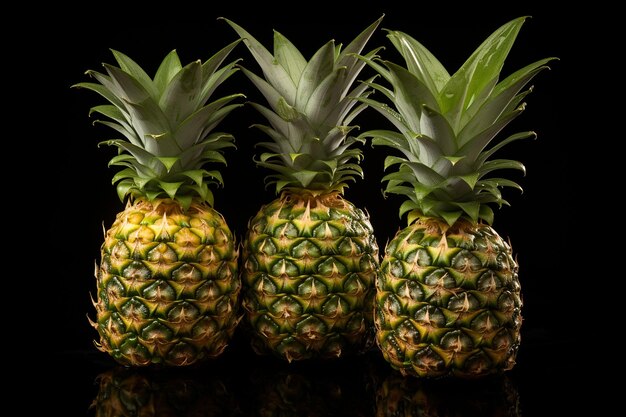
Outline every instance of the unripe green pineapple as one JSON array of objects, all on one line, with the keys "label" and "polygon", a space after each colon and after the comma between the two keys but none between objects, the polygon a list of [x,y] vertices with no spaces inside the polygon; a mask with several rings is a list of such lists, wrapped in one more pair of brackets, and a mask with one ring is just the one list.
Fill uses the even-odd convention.
[{"label": "unripe green pineapple", "polygon": [[289,361],[318,357],[337,357],[366,348],[372,344],[374,282],[379,262],[378,246],[367,213],[344,198],[344,189],[349,181],[362,176],[361,151],[353,146],[358,140],[350,134],[355,126],[348,125],[365,106],[355,99],[369,95],[366,84],[353,85],[365,63],[357,57],[378,25],[380,19],[365,30],[344,49],[332,41],[325,43],[308,62],[293,44],[278,32],[274,31],[274,55],[261,45],[253,36],[232,21],[225,20],[240,36],[261,68],[264,78],[243,67],[244,73],[262,93],[269,107],[256,103],[251,104],[269,121],[269,126],[255,125],[272,140],[258,144],[268,150],[256,160],[257,165],[273,171],[267,182],[275,184],[278,198],[262,207],[250,221],[242,252],[243,305],[257,353],[269,352]]},{"label": "unripe green pineapple", "polygon": [[235,41],[204,62],[194,61],[183,67],[175,50],[167,55],[152,78],[130,58],[120,52],[112,51],[119,66],[104,64],[106,73],[88,72],[98,83],[80,83],[75,86],[96,92],[110,103],[92,107],[92,111],[111,120],[99,122],[116,131],[122,138],[109,140],[102,143],[117,147],[120,152],[108,164],[123,167],[113,178],[121,201],[127,198],[127,205],[107,231],[101,250],[101,261],[96,270],[97,285],[96,320],[92,323],[101,338],[96,346],[124,365],[190,365],[202,359],[219,355],[225,348],[239,320],[238,297],[241,285],[238,275],[238,247],[224,217],[213,208],[213,195],[208,185],[223,183],[219,171],[205,169],[206,164],[225,163],[222,150],[233,145],[233,135],[213,131],[223,118],[241,104],[229,104],[242,94],[228,95],[209,102],[216,88],[237,70],[235,61],[222,66],[224,60],[239,41]]},{"label": "unripe green pineapple", "polygon": [[407,67],[370,57],[363,57],[391,87],[375,83],[369,84],[384,96],[391,105],[366,98],[361,99],[379,112],[394,126],[395,130],[374,130],[364,133],[360,138],[371,138],[374,146],[385,146],[398,152],[385,159],[385,170],[394,169],[384,177],[387,192],[406,197],[400,208],[400,216],[407,214],[408,224],[387,245],[376,285],[376,324],[377,342],[386,360],[402,373],[425,377],[457,376],[474,377],[508,370],[514,366],[520,340],[522,299],[517,264],[510,245],[491,226],[494,214],[490,204],[509,204],[502,198],[501,187],[522,188],[510,179],[491,176],[494,171],[504,169],[525,170],[519,161],[490,158],[507,143],[535,136],[534,132],[515,133],[489,147],[503,128],[524,110],[523,100],[531,89],[522,91],[526,84],[554,58],[542,59],[519,70],[499,82],[499,74],[525,18],[513,19],[498,29],[482,43],[456,73],[450,75],[438,60],[415,39],[400,31],[388,31],[388,37],[404,59]]}]

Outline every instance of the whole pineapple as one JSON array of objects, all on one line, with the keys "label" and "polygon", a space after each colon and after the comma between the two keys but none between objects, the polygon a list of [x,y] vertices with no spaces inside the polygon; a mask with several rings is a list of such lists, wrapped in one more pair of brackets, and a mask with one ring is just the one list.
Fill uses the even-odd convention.
[{"label": "whole pineapple", "polygon": [[504,169],[525,170],[519,161],[490,159],[497,150],[514,141],[535,136],[534,132],[515,133],[489,147],[500,131],[521,113],[526,105],[522,102],[529,90],[522,91],[526,84],[554,58],[543,59],[524,67],[501,81],[499,77],[504,62],[525,19],[521,17],[513,20],[499,28],[482,43],[457,72],[450,76],[440,62],[415,39],[400,31],[388,31],[388,37],[406,62],[406,67],[369,57],[364,58],[392,87],[374,83],[369,84],[385,96],[393,106],[366,98],[360,99],[374,108],[394,125],[395,130],[374,130],[364,133],[360,138],[371,138],[374,146],[382,145],[398,151],[400,155],[386,156],[385,169],[395,168],[382,179],[386,182],[385,192],[404,196],[407,200],[400,206],[400,216],[407,214],[408,224],[386,246],[379,278],[376,283],[376,339],[385,359],[402,373],[425,377],[455,376],[474,377],[507,370],[514,366],[520,338],[522,300],[517,265],[510,246],[491,226],[494,216],[491,204],[509,204],[502,197],[500,187],[522,188],[510,179],[491,176],[494,171]]},{"label": "whole pineapple", "polygon": [[352,85],[365,64],[357,56],[379,24],[380,19],[368,27],[344,49],[330,40],[307,61],[296,47],[278,32],[274,31],[274,56],[238,24],[224,19],[240,36],[262,69],[263,78],[246,69],[241,69],[267,100],[269,108],[257,103],[251,103],[268,121],[270,125],[254,125],[272,139],[259,145],[267,149],[256,161],[258,165],[274,172],[266,179],[275,185],[278,198],[262,207],[249,223],[242,251],[243,306],[253,338],[253,346],[257,353],[272,353],[289,361],[318,357],[338,357],[347,352],[366,348],[373,343],[373,310],[374,282],[379,264],[379,252],[368,214],[344,198],[344,189],[349,181],[362,176],[361,151],[352,147],[358,140],[349,134],[355,127],[348,125],[365,106],[355,99],[368,95],[366,84]]},{"label": "whole pineapple", "polygon": [[229,104],[242,94],[228,95],[209,102],[216,88],[237,70],[236,61],[221,65],[239,40],[222,49],[205,62],[195,61],[183,67],[176,52],[170,52],[161,63],[153,79],[135,62],[120,52],[112,51],[119,66],[104,64],[106,73],[87,71],[98,83],[80,83],[75,85],[98,93],[110,103],[93,107],[91,111],[112,119],[101,123],[112,128],[124,138],[102,142],[118,148],[119,152],[108,164],[123,167],[113,178],[120,199],[127,198],[127,205],[107,231],[101,250],[101,261],[96,270],[97,284],[96,321],[92,323],[101,337],[96,346],[124,365],[190,365],[204,358],[217,356],[224,350],[239,320],[238,297],[241,285],[238,275],[238,251],[235,240],[223,216],[213,208],[213,196],[208,184],[222,184],[220,171],[204,169],[205,164],[224,163],[223,148],[234,146],[232,135],[213,131],[223,118],[241,104]]}]

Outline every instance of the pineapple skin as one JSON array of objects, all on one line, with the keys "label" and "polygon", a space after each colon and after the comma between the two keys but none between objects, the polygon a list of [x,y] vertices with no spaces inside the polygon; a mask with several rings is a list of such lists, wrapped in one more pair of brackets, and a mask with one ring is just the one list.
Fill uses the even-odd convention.
[{"label": "pineapple skin", "polygon": [[438,378],[448,376],[473,378],[502,372],[513,368],[520,343],[523,305],[517,263],[513,257],[510,244],[502,239],[492,227],[485,224],[460,220],[451,227],[439,220],[426,218],[419,220],[397,233],[387,246],[376,284],[377,291],[375,311],[376,341],[385,359],[403,375]]},{"label": "pineapple skin", "polygon": [[167,199],[150,202],[139,198],[133,203],[129,202],[107,231],[101,249],[101,262],[96,271],[97,284],[96,321],[91,323],[99,333],[100,341],[95,343],[100,350],[109,353],[119,364],[135,366],[159,365],[170,366],[191,365],[206,358],[219,356],[228,344],[240,319],[238,299],[241,285],[238,275],[238,250],[233,236],[222,215],[205,203],[193,203],[185,212],[177,202]]},{"label": "pineapple skin", "polygon": [[318,195],[294,192],[283,192],[280,197],[262,207],[249,223],[242,254],[243,307],[251,336],[253,349],[259,354],[273,354],[288,361],[315,358],[334,358],[365,351],[374,345],[373,315],[374,285],[379,265],[379,250],[368,215],[348,201],[338,192],[325,193]]}]

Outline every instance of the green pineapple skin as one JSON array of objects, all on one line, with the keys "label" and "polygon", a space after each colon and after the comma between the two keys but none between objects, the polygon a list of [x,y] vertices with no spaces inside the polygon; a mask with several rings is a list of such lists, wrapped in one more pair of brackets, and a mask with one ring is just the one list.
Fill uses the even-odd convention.
[{"label": "green pineapple skin", "polygon": [[474,224],[468,221],[459,221],[451,227],[441,221],[430,219],[420,219],[397,233],[387,246],[376,284],[377,291],[375,321],[377,343],[385,359],[402,374],[430,378],[450,376],[473,378],[502,372],[513,368],[520,342],[522,298],[518,274],[518,265],[513,257],[510,244],[504,241],[491,226],[482,223]]},{"label": "green pineapple skin", "polygon": [[367,214],[335,192],[318,196],[285,192],[280,197],[265,206],[250,220],[242,254],[243,307],[251,335],[253,348],[259,354],[273,354],[288,361],[315,358],[335,358],[356,352],[361,352],[373,347],[373,303],[375,295],[374,285],[379,264],[377,243]]},{"label": "green pineapple skin", "polygon": [[113,224],[107,231],[101,250],[101,262],[96,272],[97,283],[96,322],[92,322],[100,337],[96,345],[100,350],[108,353],[120,364],[134,366],[180,366],[191,365],[207,358],[219,356],[226,347],[239,321],[239,294],[241,285],[238,275],[238,252],[234,238],[222,215],[206,204],[193,203],[185,212],[179,204],[170,200],[158,200],[153,203],[138,199],[117,215]]}]

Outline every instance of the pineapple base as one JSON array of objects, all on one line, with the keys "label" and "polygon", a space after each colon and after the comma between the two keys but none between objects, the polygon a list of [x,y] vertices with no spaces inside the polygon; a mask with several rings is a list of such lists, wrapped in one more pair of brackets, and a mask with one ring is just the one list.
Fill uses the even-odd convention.
[{"label": "pineapple base", "polygon": [[520,339],[522,299],[518,277],[518,266],[512,255],[511,247],[488,225],[460,221],[451,227],[439,221],[426,218],[417,221],[399,232],[387,246],[376,285],[377,291],[375,313],[376,339],[385,359],[402,374],[423,377],[478,377],[511,369],[514,365]]},{"label": "pineapple base", "polygon": [[241,285],[238,275],[238,254],[232,234],[221,215],[207,204],[193,203],[185,212],[178,203],[168,200],[157,200],[152,202],[139,199],[132,203],[128,203],[125,210],[119,213],[110,229],[106,231],[101,251],[101,262],[96,271],[97,284],[96,321],[91,323],[98,331],[100,338],[96,345],[101,351],[109,353],[120,364],[135,366],[155,365],[178,366],[194,364],[201,359],[220,355],[229,342],[240,319],[238,315],[238,297]]},{"label": "pineapple base", "polygon": [[378,248],[368,216],[365,212],[344,199],[339,192],[316,195],[309,193],[285,192],[280,197],[264,207],[250,220],[242,255],[243,306],[255,351],[259,354],[273,354],[288,361],[315,358],[334,358],[356,351],[365,350],[373,345],[373,301],[375,293],[374,283],[379,263]]}]

